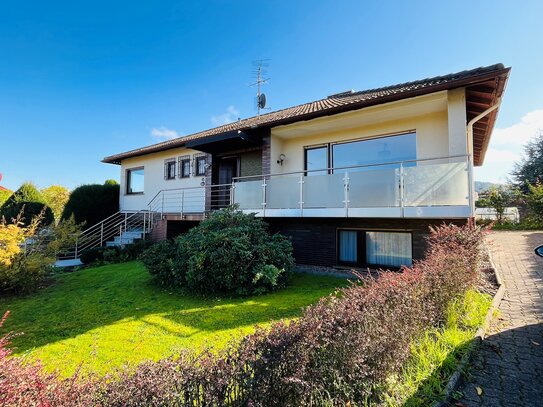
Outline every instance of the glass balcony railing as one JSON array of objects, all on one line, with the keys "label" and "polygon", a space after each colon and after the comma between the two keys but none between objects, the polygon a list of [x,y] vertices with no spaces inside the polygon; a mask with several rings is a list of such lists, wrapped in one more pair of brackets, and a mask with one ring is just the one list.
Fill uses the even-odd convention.
[{"label": "glass balcony railing", "polygon": [[444,158],[416,160],[372,165],[332,168],[310,172],[306,171],[293,173],[235,178],[230,199],[243,210],[256,212],[258,216],[304,216],[391,217],[464,217],[471,216],[471,186],[470,161],[468,156],[457,156]]}]

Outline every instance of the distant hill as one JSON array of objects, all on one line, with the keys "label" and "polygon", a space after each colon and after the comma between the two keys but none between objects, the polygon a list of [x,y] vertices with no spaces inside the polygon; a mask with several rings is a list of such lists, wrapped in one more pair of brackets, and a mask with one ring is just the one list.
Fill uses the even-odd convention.
[{"label": "distant hill", "polygon": [[489,188],[493,186],[498,186],[503,184],[501,184],[489,182],[475,181],[475,189],[477,193],[483,192],[488,190]]}]

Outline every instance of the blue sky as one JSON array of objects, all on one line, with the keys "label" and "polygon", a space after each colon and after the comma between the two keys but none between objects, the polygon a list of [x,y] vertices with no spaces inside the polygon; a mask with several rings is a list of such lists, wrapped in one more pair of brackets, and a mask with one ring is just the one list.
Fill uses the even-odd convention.
[{"label": "blue sky", "polygon": [[512,161],[520,156],[522,144],[543,124],[543,56],[540,29],[543,1],[458,1],[452,2],[418,1],[217,1],[209,2],[151,1],[146,2],[102,1],[11,2],[0,0],[0,172],[5,176],[1,184],[13,189],[28,179],[42,187],[57,183],[71,187],[119,177],[119,167],[99,162],[104,156],[157,142],[173,135],[188,134],[236,119],[254,115],[254,89],[249,87],[253,59],[270,58],[268,94],[269,105],[273,110],[324,97],[329,94],[349,89],[361,90],[501,62],[513,69],[485,167],[476,171],[477,180],[504,181]]}]

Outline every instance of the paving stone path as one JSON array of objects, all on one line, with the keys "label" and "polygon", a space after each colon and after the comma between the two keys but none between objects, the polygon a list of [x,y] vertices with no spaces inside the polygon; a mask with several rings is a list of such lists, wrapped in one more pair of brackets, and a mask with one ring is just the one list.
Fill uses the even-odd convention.
[{"label": "paving stone path", "polygon": [[536,256],[533,249],[537,246],[543,244],[543,232],[494,232],[488,237],[493,260],[504,282],[506,288],[505,295],[500,305],[500,314],[493,322],[482,345],[474,357],[471,375],[460,389],[463,394],[460,405],[473,406],[543,406],[543,258]]}]

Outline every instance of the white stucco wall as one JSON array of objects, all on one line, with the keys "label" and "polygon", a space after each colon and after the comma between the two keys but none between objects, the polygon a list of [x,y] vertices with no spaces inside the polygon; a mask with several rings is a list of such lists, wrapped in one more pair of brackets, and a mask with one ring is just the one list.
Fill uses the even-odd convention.
[{"label": "white stucco wall", "polygon": [[[307,128],[311,127],[310,131],[304,131],[300,123],[290,126],[282,126],[272,129],[271,148],[271,173],[304,171],[304,147],[315,145],[353,140],[366,139],[415,131],[417,139],[417,159],[445,157],[451,155],[466,154],[465,112],[463,119],[459,111],[465,101],[457,95],[449,101],[447,93],[443,92],[439,97],[425,99],[419,104],[407,101],[400,103],[383,105],[355,112],[305,122]],[[281,153],[287,157],[282,166],[277,163],[277,158]],[[455,123],[452,127],[449,123],[449,115]]]},{"label": "white stucco wall", "polygon": [[[162,152],[135,157],[123,160],[120,169],[121,173],[120,180],[120,206],[121,210],[135,210],[146,209],[148,204],[155,195],[162,189],[169,189],[191,187],[196,187],[200,185],[204,177],[191,175],[189,178],[180,178],[177,176],[172,180],[164,180],[164,160],[186,155],[193,155],[201,152],[184,148],[178,148]],[[144,167],[144,193],[134,195],[126,193],[126,181],[127,170],[133,168]]]}]

